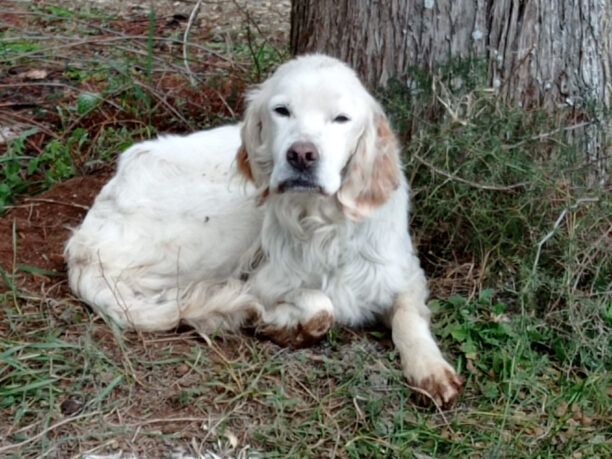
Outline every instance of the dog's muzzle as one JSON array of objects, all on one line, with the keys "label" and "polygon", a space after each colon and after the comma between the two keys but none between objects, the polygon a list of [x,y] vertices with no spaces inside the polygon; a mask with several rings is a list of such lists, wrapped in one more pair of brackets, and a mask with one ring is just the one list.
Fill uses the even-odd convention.
[{"label": "dog's muzzle", "polygon": [[313,192],[322,193],[323,189],[317,182],[315,178],[319,162],[319,153],[315,145],[311,142],[298,141],[292,144],[288,149],[286,155],[287,162],[291,167],[293,173],[291,177],[279,184],[278,189],[281,193],[288,191],[301,192]]}]

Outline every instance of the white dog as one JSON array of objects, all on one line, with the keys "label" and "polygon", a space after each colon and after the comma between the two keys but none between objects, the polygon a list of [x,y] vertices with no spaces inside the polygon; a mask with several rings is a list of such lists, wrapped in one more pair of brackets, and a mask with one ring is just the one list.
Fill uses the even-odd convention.
[{"label": "white dog", "polygon": [[401,170],[398,143],[380,106],[365,89],[353,71],[338,60],[320,55],[301,56],[281,66],[268,80],[250,93],[243,126],[226,126],[185,136],[168,136],[134,145],[121,156],[116,174],[103,189],[80,227],[76,230],[65,248],[71,289],[87,303],[122,326],[143,330],[169,330],[183,322],[206,334],[252,324],[261,333],[282,344],[298,347],[321,339],[334,322],[356,326],[380,319],[390,326],[408,382],[428,393],[439,405],[451,404],[458,396],[462,382],[450,365],[445,361],[430,332],[426,281],[408,234],[408,187]]}]

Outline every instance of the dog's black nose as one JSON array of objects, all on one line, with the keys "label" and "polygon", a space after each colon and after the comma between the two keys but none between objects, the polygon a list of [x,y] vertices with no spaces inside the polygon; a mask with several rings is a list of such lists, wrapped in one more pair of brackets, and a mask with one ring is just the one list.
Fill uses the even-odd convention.
[{"label": "dog's black nose", "polygon": [[294,142],[289,148],[287,152],[287,160],[293,168],[301,172],[305,171],[313,167],[319,159],[319,154],[313,143],[309,142]]}]

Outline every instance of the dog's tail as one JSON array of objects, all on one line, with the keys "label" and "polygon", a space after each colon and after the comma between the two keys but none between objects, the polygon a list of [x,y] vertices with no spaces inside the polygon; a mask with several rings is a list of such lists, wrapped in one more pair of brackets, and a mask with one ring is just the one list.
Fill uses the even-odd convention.
[{"label": "dog's tail", "polygon": [[234,330],[259,316],[261,307],[252,295],[247,292],[244,282],[234,279],[216,282],[201,281],[179,286],[163,285],[162,279],[154,273],[146,273],[138,269],[129,269],[119,273],[103,269],[102,263],[82,262],[72,253],[70,243],[66,251],[70,287],[78,296],[102,316],[109,318],[121,327],[144,331],[160,331],[172,329],[183,323],[193,327],[201,334],[206,335],[225,330]]}]

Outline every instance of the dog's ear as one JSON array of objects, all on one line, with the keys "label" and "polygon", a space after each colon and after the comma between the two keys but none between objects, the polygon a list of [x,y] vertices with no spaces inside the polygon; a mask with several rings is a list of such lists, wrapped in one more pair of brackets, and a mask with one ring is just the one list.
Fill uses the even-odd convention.
[{"label": "dog's ear", "polygon": [[263,143],[262,136],[262,94],[260,89],[256,89],[247,94],[247,107],[245,111],[243,123],[241,130],[241,145],[238,150],[236,159],[239,172],[248,180],[256,184],[257,186],[262,185],[262,171],[260,171],[256,162],[255,158]]},{"label": "dog's ear", "polygon": [[236,158],[238,170],[242,175],[243,177],[252,182],[256,182],[255,181],[249,160],[248,154],[246,149],[244,145],[241,145],[238,151]]},{"label": "dog's ear", "polygon": [[394,191],[399,187],[401,174],[399,159],[399,148],[397,140],[382,109],[376,109],[371,121],[366,128],[359,141],[355,151],[345,169],[342,186],[336,195],[345,215],[352,220],[361,220],[367,217],[372,211],[386,202]]}]

